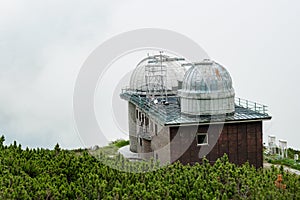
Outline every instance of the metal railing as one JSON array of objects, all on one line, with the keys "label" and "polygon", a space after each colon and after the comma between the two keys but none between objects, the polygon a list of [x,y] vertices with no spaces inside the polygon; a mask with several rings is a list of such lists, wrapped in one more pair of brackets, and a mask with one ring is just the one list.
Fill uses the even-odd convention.
[{"label": "metal railing", "polygon": [[147,98],[143,97],[141,97],[138,95],[136,95],[128,93],[128,89],[127,91],[123,90],[125,91],[122,90],[122,94],[121,95],[131,101],[135,102],[140,108],[143,112],[146,112],[154,114],[154,115],[165,116],[164,110],[162,109],[160,109],[159,105],[154,104],[154,103]]},{"label": "metal railing", "polygon": [[[140,105],[145,111],[156,112],[158,113],[156,114],[164,114],[163,110],[162,110],[147,98],[142,98],[138,95],[134,95],[135,92],[127,88],[123,88],[125,89],[122,89],[122,95],[129,95],[126,97],[130,98]],[[260,104],[256,102],[251,101],[237,97],[235,97],[235,104],[236,106],[245,108],[250,110],[264,115],[268,115],[267,110],[268,112],[267,106]]]},{"label": "metal railing", "polygon": [[267,111],[267,106],[251,101],[244,99],[236,97],[235,100],[235,104],[240,107],[246,108],[258,113],[266,115],[268,110]]}]

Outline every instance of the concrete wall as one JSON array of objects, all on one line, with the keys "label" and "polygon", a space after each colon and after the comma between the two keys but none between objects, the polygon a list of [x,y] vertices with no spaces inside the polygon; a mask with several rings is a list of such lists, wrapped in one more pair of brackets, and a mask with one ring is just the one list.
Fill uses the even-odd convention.
[{"label": "concrete wall", "polygon": [[164,164],[171,163],[170,156],[171,156],[170,149],[170,135],[169,128],[167,127],[162,126],[158,125],[158,130],[157,134],[153,135],[152,138],[151,147],[154,152],[154,158],[160,161],[161,164]]},{"label": "concrete wall", "polygon": [[137,152],[138,139],[137,136],[137,126],[136,111],[136,106],[133,104],[129,102],[128,103],[128,120],[129,134],[130,146],[130,150],[133,152]]},{"label": "concrete wall", "polygon": [[143,159],[148,160],[152,158],[153,158],[153,152],[151,148],[151,141],[144,139],[142,139],[141,153],[143,153],[142,156]]}]

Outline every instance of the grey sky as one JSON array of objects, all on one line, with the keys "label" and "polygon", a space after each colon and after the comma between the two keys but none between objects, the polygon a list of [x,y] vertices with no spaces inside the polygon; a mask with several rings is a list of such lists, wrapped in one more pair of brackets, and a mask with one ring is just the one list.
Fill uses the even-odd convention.
[{"label": "grey sky", "polygon": [[[224,65],[228,70],[232,77],[237,96],[262,103],[268,105],[273,119],[265,124],[265,135],[273,134],[280,138],[288,140],[289,146],[300,148],[299,143],[300,139],[297,122],[299,118],[297,113],[300,109],[300,91],[297,83],[299,79],[300,25],[299,17],[300,3],[293,1],[196,1],[185,2],[181,1],[108,1],[104,2],[94,1],[26,1],[0,0],[0,132],[6,136],[8,142],[16,140],[26,146],[34,147],[38,146],[52,148],[58,141],[64,148],[70,148],[82,146],[74,125],[72,109],[72,96],[75,80],[81,65],[92,51],[102,42],[114,35],[137,28],[153,27],[173,30],[183,34],[194,40],[204,48],[211,58]],[[133,67],[139,61],[141,54],[136,57],[131,55],[118,61],[113,65],[116,69],[124,64],[131,65],[128,69]],[[114,89],[123,74],[112,78],[112,74],[107,73],[108,84],[107,94]],[[112,133],[111,139],[127,135],[120,132],[126,129],[126,118],[120,124],[122,130],[107,125],[107,130],[118,131],[121,133]],[[120,101],[117,108],[121,110],[118,119],[126,115],[126,103]],[[98,119],[101,120],[101,115],[106,113],[96,104]],[[100,97],[107,93],[102,91]],[[96,97],[100,96],[98,90]],[[106,99],[107,103],[112,99]]]}]

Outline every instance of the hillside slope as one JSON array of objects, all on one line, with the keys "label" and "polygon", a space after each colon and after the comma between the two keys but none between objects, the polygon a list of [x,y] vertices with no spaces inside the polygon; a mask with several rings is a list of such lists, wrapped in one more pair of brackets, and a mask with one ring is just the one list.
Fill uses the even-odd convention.
[{"label": "hillside slope", "polygon": [[[111,168],[103,164],[84,150],[61,150],[57,144],[53,150],[43,149],[28,149],[22,150],[21,146],[16,143],[7,146],[3,145],[4,138],[1,138],[0,149],[0,199],[300,199],[300,177],[294,174],[287,173],[282,169],[273,168],[256,170],[247,164],[238,167],[233,164],[229,163],[226,155],[222,158],[218,160],[216,164],[212,166],[205,160],[203,165],[188,166],[184,166],[178,163],[146,173],[128,173],[119,171]],[[119,155],[110,162],[115,162],[115,164],[130,167],[134,170],[134,166]],[[282,174],[283,180],[282,184],[286,184],[286,189],[277,188],[274,183],[278,174]],[[147,168],[156,167],[144,163],[137,164],[139,168]],[[110,159],[102,155],[102,159]]]}]

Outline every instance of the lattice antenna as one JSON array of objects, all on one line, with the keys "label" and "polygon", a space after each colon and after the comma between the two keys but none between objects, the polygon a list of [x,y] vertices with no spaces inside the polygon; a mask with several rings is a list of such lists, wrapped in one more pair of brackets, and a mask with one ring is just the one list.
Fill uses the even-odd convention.
[{"label": "lattice antenna", "polygon": [[150,59],[145,67],[145,77],[147,90],[146,91],[146,96],[149,98],[155,98],[153,97],[158,96],[162,97],[164,95],[166,86],[166,79],[167,67],[164,63],[163,65],[164,57],[161,51],[158,56],[154,56],[148,57]]}]

